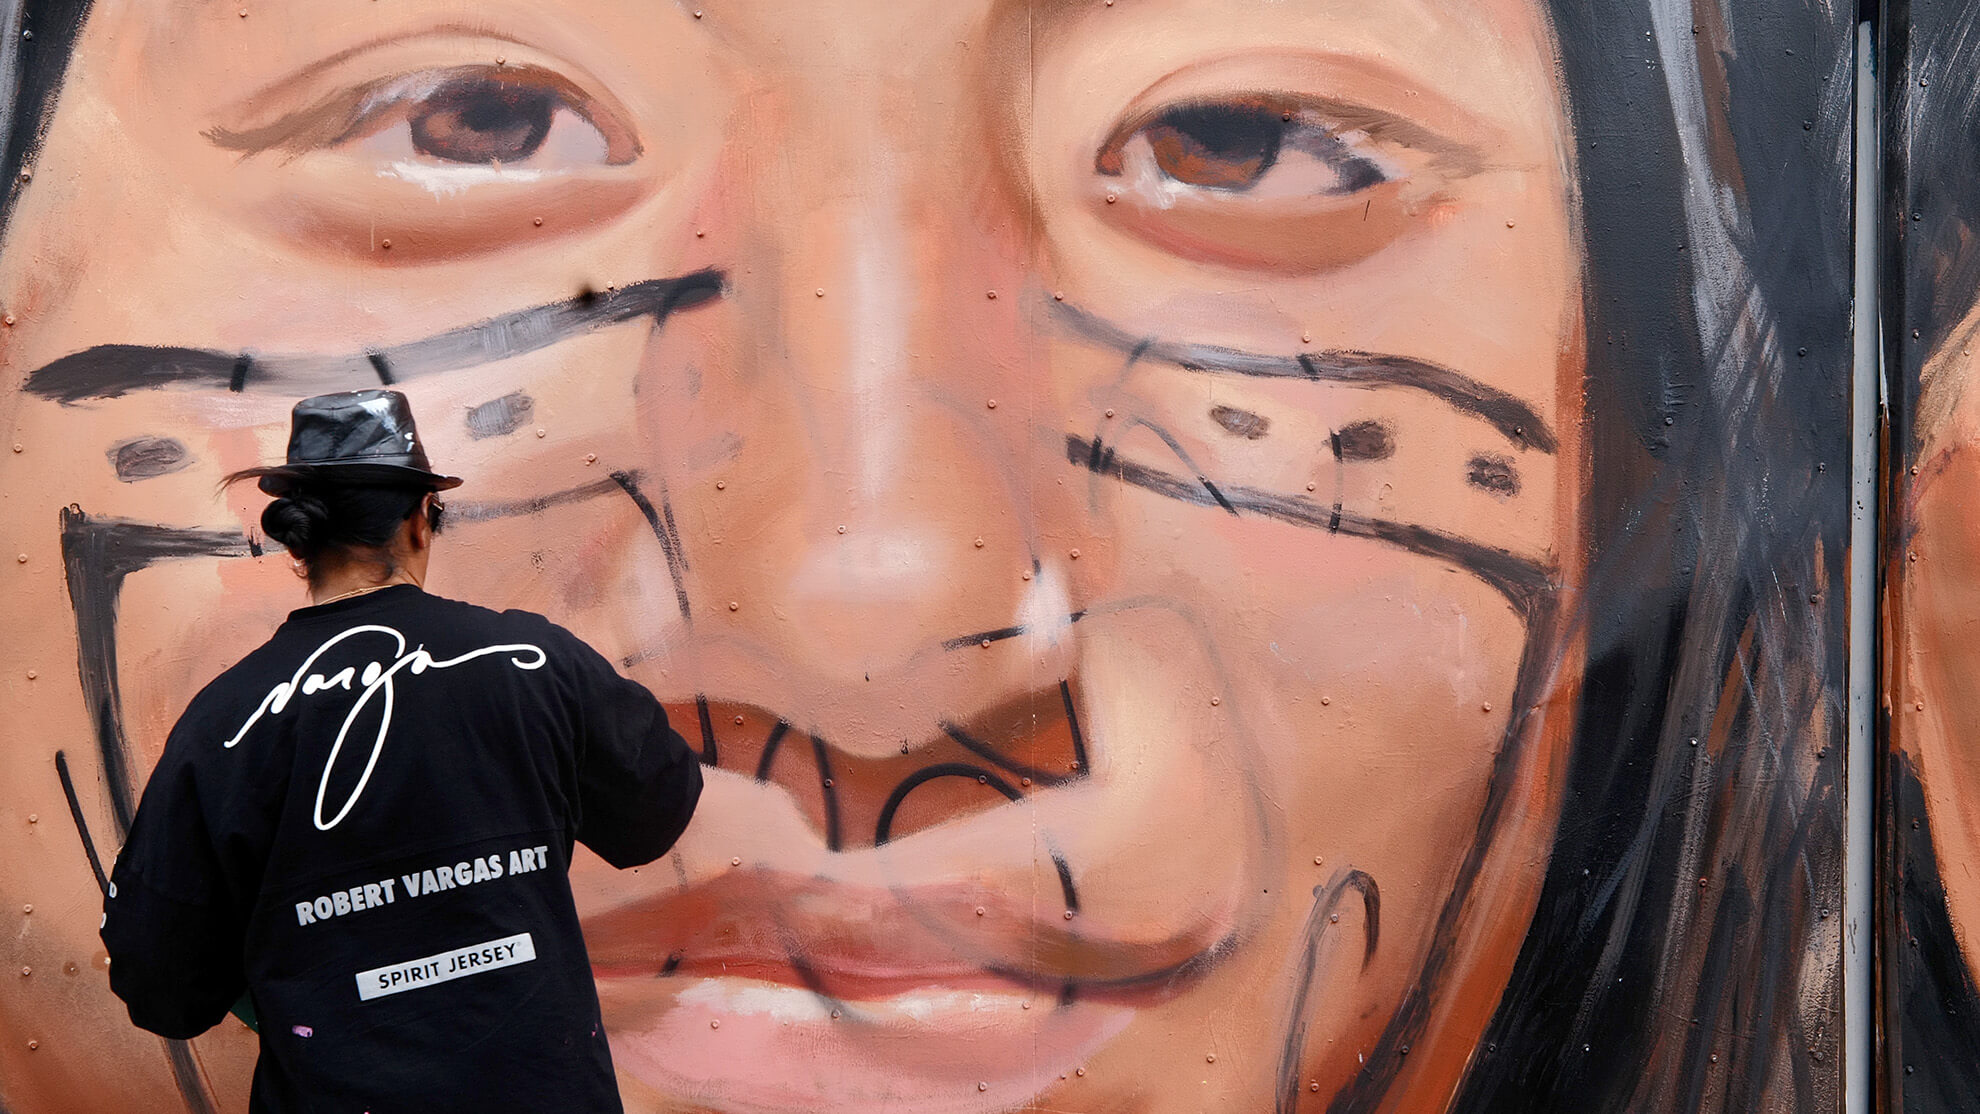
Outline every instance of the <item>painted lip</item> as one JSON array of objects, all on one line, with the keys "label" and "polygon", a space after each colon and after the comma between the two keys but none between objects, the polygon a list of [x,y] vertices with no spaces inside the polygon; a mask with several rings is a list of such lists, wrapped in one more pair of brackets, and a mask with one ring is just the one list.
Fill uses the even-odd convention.
[{"label": "painted lip", "polygon": [[760,868],[740,868],[714,878],[587,917],[583,924],[616,1061],[633,1076],[664,1092],[732,1112],[900,1110],[942,1114],[1010,1109],[1046,1090],[1123,1030],[1140,1007],[1177,994],[1212,964],[1201,960],[1216,941],[1195,933],[1142,942],[1083,932],[1080,913],[1067,920],[1061,895],[1008,897],[965,885],[866,886]]}]

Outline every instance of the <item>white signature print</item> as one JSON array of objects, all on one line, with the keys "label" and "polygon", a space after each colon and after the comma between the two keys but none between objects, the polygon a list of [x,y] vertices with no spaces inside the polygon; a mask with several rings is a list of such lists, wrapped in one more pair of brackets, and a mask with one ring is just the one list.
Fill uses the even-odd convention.
[{"label": "white signature print", "polygon": [[[222,745],[231,750],[265,714],[280,715],[298,693],[307,697],[335,687],[351,692],[354,679],[364,687],[343,722],[326,761],[316,795],[313,819],[318,830],[327,831],[337,826],[350,812],[366,787],[379,758],[391,725],[394,705],[393,676],[404,668],[417,675],[427,670],[449,668],[487,655],[510,654],[512,666],[525,670],[538,669],[548,661],[543,649],[531,644],[509,644],[484,647],[449,659],[435,660],[422,646],[406,652],[406,637],[394,628],[377,625],[362,625],[345,630],[324,642],[303,661],[289,681],[277,683],[238,732]],[[357,784],[332,819],[323,820],[324,799],[330,776],[353,723],[375,694],[383,691],[382,713],[371,751]],[[365,633],[390,636],[396,643],[396,659],[388,666],[376,659],[364,665],[361,676],[355,666],[348,666],[328,677],[310,671],[318,658],[340,642]]]}]

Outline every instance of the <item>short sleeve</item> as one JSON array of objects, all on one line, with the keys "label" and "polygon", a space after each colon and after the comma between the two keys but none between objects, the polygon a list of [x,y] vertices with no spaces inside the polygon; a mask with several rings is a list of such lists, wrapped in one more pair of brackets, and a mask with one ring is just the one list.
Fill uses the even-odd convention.
[{"label": "short sleeve", "polygon": [[581,730],[578,755],[579,817],[577,839],[618,869],[643,865],[666,853],[685,830],[698,801],[702,785],[699,757],[670,725],[662,704],[643,686],[619,674],[605,658],[575,636],[568,636],[575,665],[575,686]]},{"label": "short sleeve", "polygon": [[242,957],[247,913],[237,906],[212,842],[191,766],[175,759],[182,740],[175,737],[167,748],[165,760],[149,782],[108,886],[101,936],[110,959],[109,979],[113,992],[126,1003],[133,1024],[167,1037],[189,1040],[220,1022],[246,989]]}]

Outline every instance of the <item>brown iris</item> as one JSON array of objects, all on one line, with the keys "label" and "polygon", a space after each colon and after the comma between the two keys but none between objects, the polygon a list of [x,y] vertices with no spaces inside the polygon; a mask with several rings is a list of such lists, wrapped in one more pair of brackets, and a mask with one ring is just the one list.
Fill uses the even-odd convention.
[{"label": "brown iris", "polygon": [[538,151],[548,134],[560,98],[548,89],[508,84],[479,77],[465,77],[452,81],[419,102],[407,116],[412,142],[420,153],[445,161],[469,164],[498,164],[525,161]]},{"label": "brown iris", "polygon": [[1261,101],[1232,101],[1172,107],[1149,123],[1144,131],[1158,167],[1171,179],[1191,186],[1240,191],[1252,187],[1278,160],[1286,130],[1285,111]]}]

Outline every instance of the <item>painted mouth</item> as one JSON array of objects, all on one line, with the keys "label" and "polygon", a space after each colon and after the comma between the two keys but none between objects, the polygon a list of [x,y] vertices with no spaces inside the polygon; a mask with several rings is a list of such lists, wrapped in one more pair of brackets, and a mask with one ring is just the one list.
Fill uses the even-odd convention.
[{"label": "painted mouth", "polygon": [[909,1110],[974,1114],[1020,1106],[1078,1069],[1146,1007],[1189,989],[1223,951],[1229,930],[1212,919],[1181,933],[1166,925],[1115,923],[1082,908],[1072,866],[1045,838],[1040,845],[1057,874],[991,874],[928,861],[919,870],[911,848],[888,846],[915,833],[1062,786],[1077,790],[1089,775],[1072,688],[1065,684],[943,730],[906,754],[850,755],[757,709],[709,701],[676,710],[683,728],[699,722],[715,740],[715,763],[787,790],[834,855],[804,854],[805,868],[725,859],[718,873],[589,914],[583,926],[617,1065],[652,1088],[725,1112]]},{"label": "painted mouth", "polygon": [[1012,1108],[1043,1091],[1118,1034],[1141,1007],[1179,992],[1207,945],[1199,938],[1133,943],[1087,935],[1056,901],[965,885],[869,886],[750,867],[587,918],[585,931],[616,1061],[648,1085],[729,1111],[838,1111],[884,1108],[961,1112]]}]

